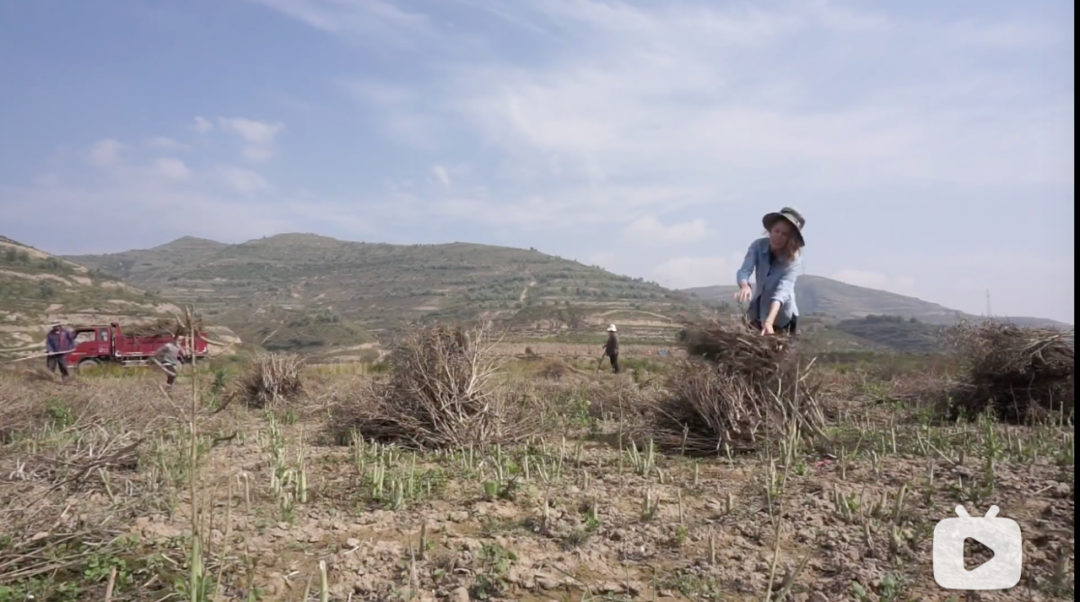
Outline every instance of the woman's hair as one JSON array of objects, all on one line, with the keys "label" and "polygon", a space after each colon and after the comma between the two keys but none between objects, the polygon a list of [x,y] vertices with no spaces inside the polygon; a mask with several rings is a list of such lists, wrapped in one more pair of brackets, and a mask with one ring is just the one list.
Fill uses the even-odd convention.
[{"label": "woman's hair", "polygon": [[[801,239],[797,236],[790,236],[784,249],[779,253],[782,260],[788,262],[792,262],[798,257],[801,252],[802,246]],[[764,231],[764,237],[767,238],[771,237],[769,231]]]}]

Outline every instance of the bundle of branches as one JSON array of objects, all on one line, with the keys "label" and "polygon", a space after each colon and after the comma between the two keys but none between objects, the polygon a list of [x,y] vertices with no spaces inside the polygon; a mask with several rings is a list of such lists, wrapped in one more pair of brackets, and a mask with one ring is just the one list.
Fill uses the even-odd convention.
[{"label": "bundle of branches", "polygon": [[712,321],[702,325],[689,325],[680,334],[680,341],[691,356],[672,372],[667,383],[668,395],[652,410],[647,433],[661,449],[695,455],[723,454],[726,446],[733,451],[751,451],[759,448],[764,439],[789,437],[791,433],[819,432],[824,423],[824,416],[817,402],[817,380],[808,381],[808,366],[802,367],[788,337],[783,335],[764,337],[750,331],[743,325]]},{"label": "bundle of branches", "polygon": [[238,392],[245,401],[248,407],[255,408],[271,407],[279,401],[293,401],[304,391],[303,372],[304,364],[303,359],[296,355],[283,353],[271,353],[258,356],[248,371],[238,379]]},{"label": "bundle of branches", "polygon": [[495,374],[506,360],[497,356],[491,348],[500,341],[492,341],[489,322],[468,331],[460,327],[433,325],[410,325],[388,355],[389,376],[385,381],[372,383],[356,407],[342,409],[344,419],[364,437],[422,447],[451,447],[479,444],[509,443],[533,435],[536,422],[523,398],[513,398],[507,389],[499,386]]},{"label": "bundle of branches", "polygon": [[123,325],[123,333],[128,336],[148,337],[163,336],[186,336],[190,334],[192,329],[199,331],[203,330],[202,320],[195,317],[191,318],[192,325],[188,325],[186,320],[179,317],[173,318],[161,318],[149,323],[127,325]]},{"label": "bundle of branches", "polygon": [[783,335],[764,337],[753,331],[741,322],[724,322],[716,320],[698,324],[685,324],[678,334],[678,341],[691,358],[699,358],[717,364],[737,365],[742,373],[766,380],[775,373],[790,346],[790,339]]},{"label": "bundle of branches", "polygon": [[991,408],[996,418],[1013,423],[1028,423],[1054,416],[1072,421],[1074,406],[1074,349],[1071,343],[1072,333],[1053,329],[1027,328],[1004,322],[991,320],[978,323],[963,322],[946,333],[946,340],[964,367],[961,382],[951,393],[951,418],[955,419],[961,410],[971,418]]}]

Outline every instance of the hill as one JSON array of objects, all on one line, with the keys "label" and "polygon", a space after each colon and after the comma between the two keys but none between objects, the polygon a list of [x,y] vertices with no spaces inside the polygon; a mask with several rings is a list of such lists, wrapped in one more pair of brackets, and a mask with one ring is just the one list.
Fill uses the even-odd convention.
[{"label": "hill", "polygon": [[[950,309],[936,303],[885,291],[852,285],[820,276],[804,275],[799,278],[796,285],[800,313],[804,315],[817,314],[831,316],[844,320],[865,318],[869,316],[896,316],[934,325],[951,325],[962,319],[978,321],[981,317]],[[736,286],[719,285],[686,289],[684,291],[710,303],[729,303],[737,290]],[[1009,317],[1008,321],[1024,326],[1043,327],[1066,327],[1063,323],[1048,319],[1027,317]]]},{"label": "hill", "polygon": [[[552,337],[576,331],[598,331],[616,316],[630,337],[668,337],[677,326],[671,316],[701,312],[703,304],[691,295],[537,251],[468,243],[399,245],[343,241],[311,234],[283,234],[231,245],[187,237],[155,248],[105,255],[72,256],[66,259],[121,277],[133,285],[175,301],[196,304],[210,317],[228,325],[249,340],[260,340],[270,333],[287,348],[312,349],[322,346],[363,344],[372,335],[383,336],[407,321],[472,319],[483,315],[514,328],[525,337]],[[290,331],[306,329],[302,336]]]},{"label": "hill", "polygon": [[169,243],[148,249],[104,255],[93,255],[67,258],[74,261],[128,281],[137,282],[151,281],[160,273],[165,273],[167,278],[169,270],[196,264],[205,257],[229,245],[210,240],[193,237],[184,237]]},{"label": "hill", "polygon": [[[22,355],[40,350],[49,323],[56,319],[72,325],[113,321],[135,324],[174,315],[178,307],[123,281],[117,276],[58,257],[0,235],[0,349],[6,354]],[[220,332],[218,338],[226,338],[232,333]]]}]

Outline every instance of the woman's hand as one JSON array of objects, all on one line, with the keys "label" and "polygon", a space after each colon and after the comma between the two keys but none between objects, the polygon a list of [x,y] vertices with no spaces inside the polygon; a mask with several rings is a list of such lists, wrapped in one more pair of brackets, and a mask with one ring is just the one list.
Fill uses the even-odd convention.
[{"label": "woman's hand", "polygon": [[735,293],[734,296],[735,301],[741,303],[746,303],[750,301],[752,297],[752,290],[749,284],[743,284],[738,292]]},{"label": "woman's hand", "polygon": [[773,323],[767,320],[763,325],[761,335],[764,336],[775,335]]}]

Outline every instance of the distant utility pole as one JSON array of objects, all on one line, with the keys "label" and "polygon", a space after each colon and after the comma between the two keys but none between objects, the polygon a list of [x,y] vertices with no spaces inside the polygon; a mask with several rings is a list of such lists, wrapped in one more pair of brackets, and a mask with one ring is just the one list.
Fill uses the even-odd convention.
[{"label": "distant utility pole", "polygon": [[993,316],[992,312],[991,301],[991,296],[990,291],[991,290],[987,289],[986,294],[986,303],[985,314],[987,318],[991,318]]}]

